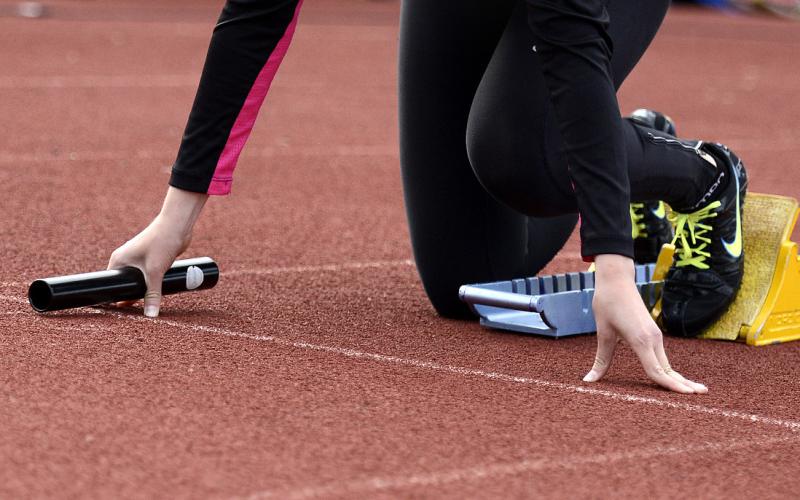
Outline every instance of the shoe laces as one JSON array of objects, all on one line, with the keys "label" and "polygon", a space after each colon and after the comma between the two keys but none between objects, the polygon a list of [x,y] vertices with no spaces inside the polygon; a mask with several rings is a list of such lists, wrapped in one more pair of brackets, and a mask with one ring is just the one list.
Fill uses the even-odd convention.
[{"label": "shoe laces", "polygon": [[676,263],[677,267],[693,266],[699,269],[709,269],[709,265],[705,262],[711,255],[707,248],[711,243],[711,238],[705,235],[714,228],[710,225],[702,222],[704,220],[717,217],[717,212],[712,211],[721,206],[721,201],[716,201],[699,210],[688,214],[673,212],[668,216],[675,229],[675,234],[671,244],[677,244],[676,257],[678,257]]},{"label": "shoe laces", "polygon": [[644,203],[630,203],[630,214],[632,225],[632,239],[643,238],[648,237],[646,225],[644,221]]}]

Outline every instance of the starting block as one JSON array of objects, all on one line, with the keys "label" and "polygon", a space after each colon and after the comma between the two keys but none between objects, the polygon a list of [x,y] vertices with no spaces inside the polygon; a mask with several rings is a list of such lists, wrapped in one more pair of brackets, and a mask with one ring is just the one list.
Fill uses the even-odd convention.
[{"label": "starting block", "polygon": [[[750,345],[764,345],[800,339],[800,260],[797,243],[790,240],[799,212],[797,199],[751,192],[746,199],[743,212],[743,228],[745,255],[745,274],[737,297],[723,316],[703,333],[699,338],[743,341]],[[487,327],[555,337],[592,333],[596,329],[591,307],[594,290],[594,272],[580,272],[461,286],[459,296],[479,316],[481,324]],[[636,284],[648,309],[658,308],[664,276],[672,261],[671,247],[659,256],[658,264],[636,265]]]},{"label": "starting block", "polygon": [[797,243],[790,240],[798,217],[798,201],[793,198],[755,193],[747,194],[743,215],[743,226],[745,261],[745,269],[741,288],[736,298],[724,315],[703,333],[699,338],[743,341],[750,345],[759,346],[800,339],[800,262]]},{"label": "starting block", "polygon": [[[533,277],[473,285],[462,286],[459,291],[460,299],[468,304],[474,312],[480,316],[480,323],[487,327],[555,337],[560,337],[595,332],[596,328],[591,306],[594,293],[594,272],[579,272],[548,276]],[[660,297],[663,281],[657,275],[656,264],[636,265],[636,286],[649,309],[655,306]]]}]

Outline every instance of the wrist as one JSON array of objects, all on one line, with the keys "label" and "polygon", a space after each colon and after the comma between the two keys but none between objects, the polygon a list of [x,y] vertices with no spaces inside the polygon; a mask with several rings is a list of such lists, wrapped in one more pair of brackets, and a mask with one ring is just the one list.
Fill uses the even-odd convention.
[{"label": "wrist", "polygon": [[190,234],[209,196],[204,193],[198,193],[184,190],[170,186],[165,197],[161,210],[155,220],[165,224],[173,231],[175,231],[182,235],[186,235]]},{"label": "wrist", "polygon": [[629,257],[623,255],[613,254],[600,254],[595,256],[595,271],[597,280],[604,281],[614,279],[622,279],[629,281],[635,276],[635,268],[633,260]]}]

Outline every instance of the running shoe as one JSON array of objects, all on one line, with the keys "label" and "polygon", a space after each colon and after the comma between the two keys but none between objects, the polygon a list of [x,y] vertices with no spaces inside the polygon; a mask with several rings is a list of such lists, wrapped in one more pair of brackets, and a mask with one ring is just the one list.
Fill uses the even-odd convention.
[{"label": "running shoe", "polygon": [[672,242],[674,235],[672,225],[667,217],[668,211],[667,205],[661,201],[651,201],[653,202],[630,203],[630,213],[632,225],[632,235],[634,242],[634,259],[636,263],[642,264],[656,262],[662,245]]},{"label": "running shoe", "polygon": [[632,112],[627,118],[632,121],[639,124],[668,134],[676,137],[676,127],[674,121],[669,116],[654,110],[644,108],[640,108]]},{"label": "running shoe", "polygon": [[[634,259],[636,263],[642,264],[655,262],[663,244],[670,243],[674,235],[672,227],[667,217],[668,209],[664,202],[657,200],[640,203],[631,203],[630,208],[632,227],[632,236],[634,240]],[[668,116],[657,111],[642,108],[634,111],[627,118],[637,124],[676,136],[676,127],[674,121]]]},{"label": "running shoe", "polygon": [[669,334],[688,337],[695,337],[722,315],[733,300],[740,287],[744,270],[744,254],[742,228],[743,205],[747,188],[747,175],[743,162],[724,145],[700,142],[697,146],[698,154],[707,154],[713,157],[717,164],[718,175],[716,181],[696,205],[684,211],[673,211],[670,217],[675,226],[675,236],[672,242],[676,244],[675,262],[666,277],[662,298],[662,325]]}]

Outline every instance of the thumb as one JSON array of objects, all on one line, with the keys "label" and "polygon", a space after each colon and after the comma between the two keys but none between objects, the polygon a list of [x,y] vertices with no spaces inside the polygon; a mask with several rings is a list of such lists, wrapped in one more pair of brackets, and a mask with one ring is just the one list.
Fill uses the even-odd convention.
[{"label": "thumb", "polygon": [[597,382],[606,374],[612,362],[617,343],[617,338],[615,334],[610,332],[598,332],[597,337],[598,342],[595,360],[591,370],[587,373],[583,379],[586,382]]},{"label": "thumb", "polygon": [[144,298],[144,314],[145,316],[154,318],[158,316],[160,308],[162,296],[161,289],[162,281],[163,280],[157,277],[151,277],[148,280],[148,288]]}]

